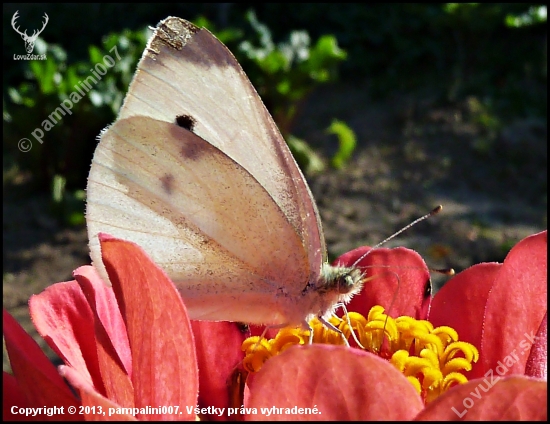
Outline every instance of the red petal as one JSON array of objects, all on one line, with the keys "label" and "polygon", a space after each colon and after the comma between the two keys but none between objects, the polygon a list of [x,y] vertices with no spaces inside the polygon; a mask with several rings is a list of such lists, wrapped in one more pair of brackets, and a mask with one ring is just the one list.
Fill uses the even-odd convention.
[{"label": "red petal", "polygon": [[241,363],[244,356],[241,346],[246,336],[240,330],[237,323],[223,322],[191,321],[195,341],[199,372],[199,406],[206,408],[213,406],[217,408],[224,408],[224,414],[221,418],[218,414],[207,416],[212,420],[219,420],[227,418],[227,409],[230,405],[229,396],[229,389],[230,377],[237,366]]},{"label": "red petal", "polygon": [[[425,263],[418,253],[402,247],[392,249],[382,248],[372,249],[368,247],[361,247],[347,253],[338,258],[334,263],[346,266],[356,265],[365,272],[367,280],[361,293],[353,298],[347,307],[348,310],[358,312],[366,317],[373,306],[380,305],[386,308],[386,313],[393,317],[404,315],[410,316],[420,319],[425,319],[425,301],[430,281],[429,271]],[[355,263],[364,256],[357,264]]]},{"label": "red petal", "polygon": [[131,373],[131,353],[125,325],[114,294],[112,288],[106,286],[93,266],[83,266],[76,270],[74,274],[91,307],[94,318],[98,357],[101,374],[107,398],[124,407],[134,407],[134,390],[130,379]]},{"label": "red petal", "polygon": [[525,375],[535,377],[547,380],[547,362],[548,358],[547,351],[547,315],[546,313],[537,332],[533,346],[532,346],[530,354],[526,364]]},{"label": "red petal", "polygon": [[[7,311],[3,309],[3,328],[5,344],[9,357],[11,366],[21,393],[27,398],[27,407],[67,407],[71,406],[78,407],[79,403],[36,342],[32,339]],[[48,418],[57,420],[74,419],[64,415],[58,415]],[[3,397],[6,403],[10,398]],[[48,419],[47,415],[41,418]]]},{"label": "red petal", "polygon": [[100,393],[105,393],[99,369],[96,346],[93,315],[85,297],[76,281],[53,284],[38,295],[31,296],[29,303],[31,317],[38,332],[48,343],[53,350],[60,356],[65,363],[70,365],[89,380]]},{"label": "red petal", "polygon": [[117,420],[135,421],[136,419],[133,415],[125,413],[115,413],[121,406],[102,396],[91,386],[88,383],[76,370],[68,366],[59,366],[59,373],[70,382],[73,387],[77,390],[82,401],[82,409],[78,409],[77,416],[82,417],[87,421],[98,421]]},{"label": "red petal", "polygon": [[455,420],[511,421],[524,421],[547,420],[547,383],[520,376],[502,378],[497,383],[498,375],[493,378],[477,379],[453,388],[430,404],[418,415],[417,420],[436,420],[440,421]]},{"label": "red petal", "polygon": [[137,418],[171,419],[195,419],[195,414],[188,414],[184,406],[196,406],[198,389],[198,372],[192,332],[185,307],[174,285],[162,270],[155,265],[137,245],[100,234],[102,258],[125,321],[131,348],[133,369],[132,381],[134,386],[136,407],[181,405],[183,414],[172,414],[158,415],[140,414]]},{"label": "red petal", "polygon": [[524,374],[527,358],[537,331],[547,310],[547,231],[528,237],[518,243],[507,256],[491,290],[487,303],[487,308],[484,321],[484,330],[481,348],[483,365],[485,370],[494,369],[502,363],[507,369],[506,374]]},{"label": "red petal", "polygon": [[[488,294],[503,264],[491,263],[482,263],[471,267],[458,274],[444,285],[434,298],[428,320],[436,327],[443,326],[450,326],[458,332],[460,340],[473,344],[477,349],[481,351],[482,326]],[[465,375],[470,379],[481,377],[485,372],[481,362],[473,365],[473,370]]]},{"label": "red petal", "polygon": [[[27,400],[24,394],[19,387],[17,381],[13,375],[9,374],[4,371],[3,374],[3,389],[2,394],[3,400],[2,404],[3,410],[3,420],[6,421],[16,420],[20,421],[26,418],[19,413],[19,408],[24,408],[28,407]],[[16,410],[12,408],[16,406]]]},{"label": "red petal", "polygon": [[[247,419],[270,420],[276,419],[309,420],[401,420],[412,419],[423,407],[422,401],[410,382],[388,362],[368,353],[339,346],[322,345],[292,346],[279,355],[268,360],[250,382],[250,393],[246,408],[257,408],[257,415],[248,415]],[[292,412],[292,408],[316,408],[317,414],[297,414]],[[286,409],[274,411],[273,407]],[[279,413],[267,414],[267,410]],[[264,412],[260,408],[268,408]]]}]

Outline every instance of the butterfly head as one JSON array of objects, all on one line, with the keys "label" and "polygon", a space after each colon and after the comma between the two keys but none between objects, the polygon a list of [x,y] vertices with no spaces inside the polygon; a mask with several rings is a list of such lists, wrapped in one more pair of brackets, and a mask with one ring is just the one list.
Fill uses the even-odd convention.
[{"label": "butterfly head", "polygon": [[347,303],[354,295],[359,293],[363,287],[363,273],[359,268],[353,267],[333,266],[327,263],[324,263],[321,270],[321,274],[319,284],[316,288],[316,291],[320,294],[329,294],[337,295],[339,302]]}]

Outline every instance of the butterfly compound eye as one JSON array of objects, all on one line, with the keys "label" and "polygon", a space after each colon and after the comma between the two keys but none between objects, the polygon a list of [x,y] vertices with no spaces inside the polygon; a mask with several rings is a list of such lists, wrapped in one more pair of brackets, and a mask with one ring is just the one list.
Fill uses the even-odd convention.
[{"label": "butterfly compound eye", "polygon": [[360,291],[362,287],[362,281],[363,275],[361,271],[356,268],[352,268],[346,273],[342,275],[338,282],[338,292],[341,294],[345,294],[356,293]]}]

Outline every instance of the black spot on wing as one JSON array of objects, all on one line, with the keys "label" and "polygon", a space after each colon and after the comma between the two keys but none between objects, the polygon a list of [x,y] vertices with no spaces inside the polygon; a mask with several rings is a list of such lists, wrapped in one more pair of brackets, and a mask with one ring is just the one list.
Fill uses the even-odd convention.
[{"label": "black spot on wing", "polygon": [[179,115],[177,116],[176,117],[176,121],[177,125],[192,132],[193,132],[194,128],[196,124],[196,120],[192,117],[188,115]]}]

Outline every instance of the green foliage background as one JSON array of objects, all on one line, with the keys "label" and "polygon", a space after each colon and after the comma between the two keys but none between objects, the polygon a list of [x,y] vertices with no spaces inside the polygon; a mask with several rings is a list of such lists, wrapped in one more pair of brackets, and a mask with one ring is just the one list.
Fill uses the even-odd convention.
[{"label": "green foliage background", "polygon": [[[395,92],[413,91],[426,86],[437,93],[441,102],[450,102],[472,97],[476,120],[486,126],[488,134],[496,134],[504,122],[517,117],[547,117],[547,23],[541,4],[378,4],[374,5],[348,4],[182,4],[178,6],[160,4],[4,4],[3,95],[3,154],[4,186],[22,171],[28,172],[36,190],[50,190],[56,210],[66,223],[79,223],[82,219],[82,194],[97,136],[104,127],[114,120],[148,36],[147,27],[170,15],[179,16],[209,28],[235,53],[270,110],[302,166],[309,171],[322,171],[325,162],[307,140],[300,140],[291,134],[295,119],[307,96],[319,85],[340,80],[369,80],[370,95],[376,98]],[[44,136],[44,144],[34,143],[31,152],[23,153],[16,148],[18,140],[29,135],[47,117],[114,45],[123,58],[63,120]],[[14,61],[13,54],[24,54],[23,42],[11,27],[10,19],[19,10],[18,24],[30,34],[34,28],[40,28],[44,11],[50,20],[33,53],[47,53],[48,61]],[[336,167],[344,167],[358,143],[351,129],[337,119],[324,125],[338,140],[337,153],[327,162]],[[480,151],[493,148],[489,136],[488,141],[479,145]]]}]

